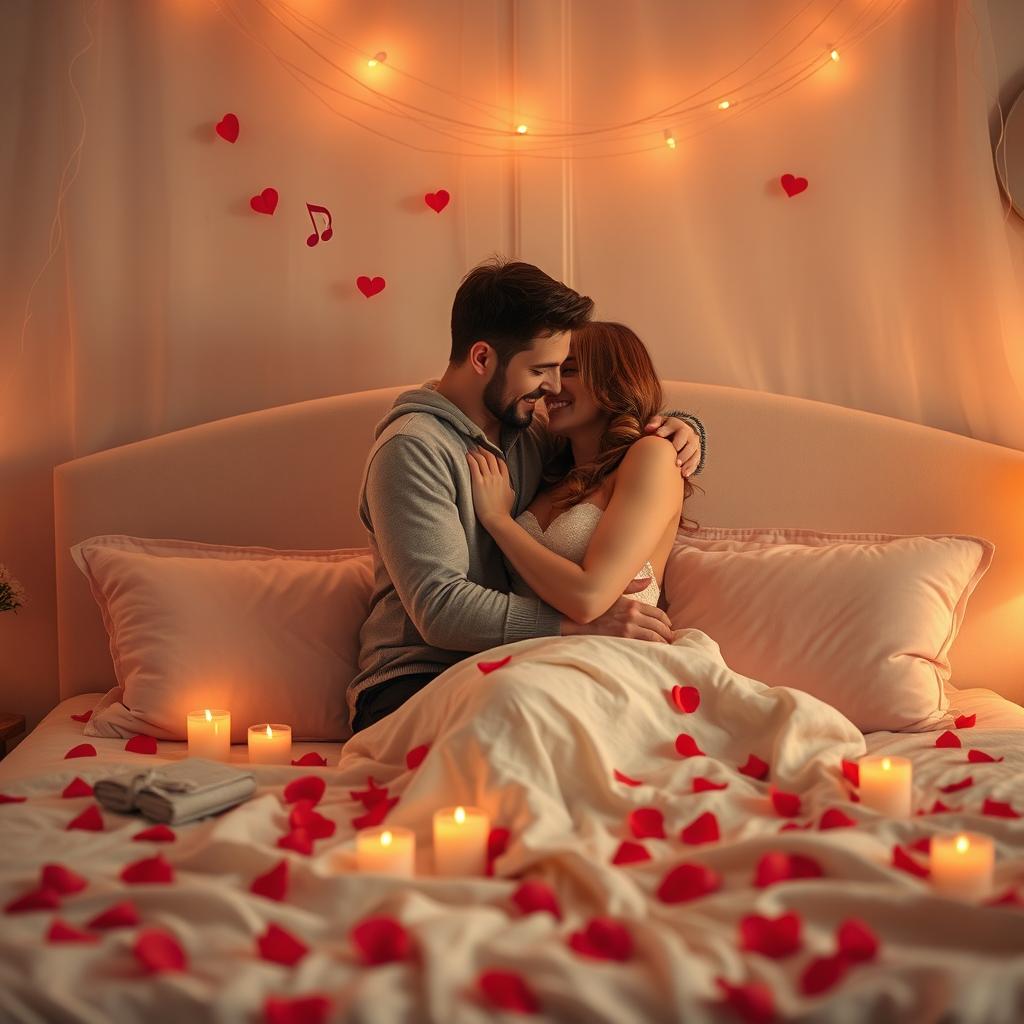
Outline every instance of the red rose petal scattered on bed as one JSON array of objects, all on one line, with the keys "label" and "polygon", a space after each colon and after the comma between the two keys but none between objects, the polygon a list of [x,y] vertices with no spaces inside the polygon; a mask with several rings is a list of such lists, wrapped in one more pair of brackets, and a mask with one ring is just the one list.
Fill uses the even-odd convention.
[{"label": "red rose petal scattered on bed", "polygon": [[634,779],[615,769],[613,772],[614,778],[618,781],[630,786],[639,786],[645,784],[642,782]]},{"label": "red rose petal scattered on bed", "polygon": [[675,685],[672,689],[671,693],[672,701],[679,710],[685,713],[692,713],[700,706],[700,693],[696,687]]},{"label": "red rose petal scattered on bed", "polygon": [[313,837],[307,829],[298,826],[277,840],[277,847],[294,851],[306,855],[311,855],[313,848]]},{"label": "red rose petal scattered on bed", "polygon": [[628,816],[628,825],[633,836],[638,839],[649,838],[665,838],[663,813],[660,809],[651,807],[633,809]]},{"label": "red rose petal scattered on bed", "polygon": [[94,917],[85,926],[89,928],[102,930],[134,926],[140,923],[140,919],[137,909],[131,902],[124,901],[112,906]]},{"label": "red rose petal scattered on bed", "polygon": [[1024,906],[1024,902],[1017,888],[1009,888],[1002,896],[985,901],[987,906],[999,906],[1003,905],[1012,906]]},{"label": "red rose petal scattered on bed", "polygon": [[64,759],[68,759],[82,757],[97,756],[96,748],[91,743],[82,743],[68,750],[64,756]]},{"label": "red rose petal scattered on bed", "polygon": [[99,808],[97,804],[92,804],[84,810],[65,826],[65,830],[79,830],[104,831],[104,823]]},{"label": "red rose petal scattered on bed", "polygon": [[770,798],[777,815],[784,817],[795,817],[800,814],[801,802],[799,795],[778,789],[773,784],[770,788]]},{"label": "red rose petal scattered on bed", "polygon": [[493,862],[500,856],[506,852],[510,836],[509,828],[493,826],[490,831],[488,836],[487,851],[488,875],[493,875]]},{"label": "red rose petal scattered on bed", "polygon": [[739,772],[755,779],[763,779],[767,774],[769,770],[769,764],[753,754],[750,754],[746,763],[742,766],[738,768]]},{"label": "red rose petal scattered on bed", "polygon": [[935,740],[935,747],[940,748],[961,748],[962,743],[959,737],[952,731],[946,730]]},{"label": "red rose petal scattered on bed", "polygon": [[896,844],[893,848],[891,863],[893,867],[906,872],[920,878],[927,878],[930,874],[930,869],[917,863],[900,845]]},{"label": "red rose petal scattered on bed", "polygon": [[802,973],[800,980],[800,988],[804,995],[811,996],[820,994],[832,988],[842,980],[848,970],[849,962],[844,955],[838,953],[833,955],[812,959]]},{"label": "red rose petal scattered on bed", "polygon": [[907,848],[930,856],[931,848],[931,837],[922,837],[907,846]]},{"label": "red rose petal scattered on bed", "polygon": [[853,785],[859,788],[859,763],[845,759],[842,759],[841,763],[842,775]]},{"label": "red rose petal scattered on bed", "polygon": [[850,801],[856,803],[860,803],[861,799],[858,793],[854,791],[849,791],[848,797]]},{"label": "red rose petal scattered on bed", "polygon": [[656,894],[661,901],[667,903],[679,903],[703,896],[717,891],[721,884],[721,878],[716,872],[704,865],[693,863],[684,863],[670,870],[664,877],[658,887]]},{"label": "red rose petal scattered on bed", "polygon": [[141,831],[135,834],[131,839],[134,841],[169,842],[176,841],[176,834],[171,828],[164,824],[157,824]]},{"label": "red rose petal scattered on bed", "polygon": [[53,889],[37,888],[9,902],[4,908],[4,913],[16,913],[29,911],[54,909],[60,906],[60,893]]},{"label": "red rose petal scattered on bed", "polygon": [[819,824],[819,830],[826,830],[836,828],[856,826],[859,822],[846,814],[840,809],[836,808],[829,808],[822,815]]},{"label": "red rose petal scattered on bed", "polygon": [[948,812],[953,810],[939,800],[936,800],[933,804],[930,810],[926,812],[920,811],[917,813],[923,813],[934,814]]},{"label": "red rose petal scattered on bed", "polygon": [[489,674],[503,667],[509,663],[511,659],[511,655],[497,661],[489,662],[478,662],[476,667],[484,674]]},{"label": "red rose petal scattered on bed", "polygon": [[716,783],[704,777],[697,777],[693,780],[692,787],[692,793],[698,793],[708,791],[717,791],[726,789],[729,783]]},{"label": "red rose petal scattered on bed", "polygon": [[315,811],[311,809],[305,813],[293,811],[290,816],[290,824],[293,829],[299,828],[306,829],[313,840],[332,837],[336,830],[336,823]]},{"label": "red rose petal scattered on bed", "polygon": [[173,866],[164,859],[163,855],[159,853],[152,857],[140,859],[128,865],[121,871],[120,876],[123,881],[134,884],[144,884],[148,883],[163,884],[173,883],[175,876]]},{"label": "red rose petal scattered on bed", "polygon": [[570,948],[583,955],[598,959],[625,962],[632,957],[634,948],[631,934],[621,922],[609,917],[595,917],[588,922],[583,930],[571,933],[567,941]]},{"label": "red rose petal scattered on bed", "polygon": [[51,943],[70,942],[81,942],[92,943],[100,941],[100,936],[79,929],[58,918],[54,918],[46,935],[46,941]]},{"label": "red rose petal scattered on bed", "polygon": [[319,994],[314,994],[297,997],[282,997],[268,996],[264,1003],[264,1019],[267,1024],[325,1024],[329,1016],[332,1006],[331,1000],[327,996]]},{"label": "red rose petal scattered on bed", "polygon": [[841,923],[837,931],[838,954],[845,956],[850,962],[864,962],[872,960],[876,957],[879,946],[879,941],[876,935],[866,922],[855,918],[850,918]]},{"label": "red rose petal scattered on bed", "polygon": [[409,751],[406,756],[406,764],[408,769],[412,770],[418,767],[423,761],[430,749],[430,745],[424,744],[416,747]]},{"label": "red rose petal scattered on bed", "polygon": [[25,802],[27,798],[24,796],[13,796],[0,793],[0,804],[16,803]]},{"label": "red rose petal scattered on bed", "polygon": [[63,895],[70,894],[84,890],[88,885],[87,879],[63,865],[55,863],[43,865],[40,878],[40,889],[51,889]]},{"label": "red rose petal scattered on bed", "polygon": [[968,776],[959,782],[940,787],[938,787],[940,792],[947,793],[955,792],[969,787],[973,785],[973,776]]},{"label": "red rose petal scattered on bed", "polygon": [[61,796],[66,799],[71,798],[75,798],[93,795],[93,787],[80,778],[76,776],[62,792]]},{"label": "red rose petal scattered on bed", "polygon": [[983,804],[982,813],[986,815],[1007,818],[1020,818],[1022,815],[1014,810],[1009,802],[1000,802],[986,797]]},{"label": "red rose petal scattered on bed", "polygon": [[523,915],[544,911],[551,913],[558,920],[562,920],[562,912],[556,894],[550,886],[540,880],[527,880],[521,883],[510,899],[516,905]]},{"label": "red rose petal scattered on bed", "polygon": [[807,830],[811,828],[814,822],[809,822],[802,824],[794,822],[787,822],[781,826],[779,830],[780,833],[788,831],[801,830]]},{"label": "red rose petal scattered on bed", "polygon": [[651,859],[651,855],[643,845],[628,840],[621,843],[612,859],[612,863],[616,865],[621,865],[646,861]]},{"label": "red rose petal scattered on bed", "polygon": [[791,911],[774,918],[755,914],[744,916],[739,923],[740,949],[746,951],[757,952],[772,958],[780,958],[788,956],[800,950],[802,942],[801,937],[802,920],[799,914]]},{"label": "red rose petal scattered on bed", "polygon": [[326,789],[326,781],[320,776],[306,775],[294,780],[287,784],[283,792],[283,796],[286,803],[294,803],[301,799],[311,800],[314,805],[320,801]]},{"label": "red rose petal scattered on bed", "polygon": [[775,1019],[774,998],[771,989],[762,982],[752,982],[740,985],[734,985],[719,976],[715,982],[724,994],[724,1002],[728,1005],[748,1024],[771,1024]]},{"label": "red rose petal scattered on bed", "polygon": [[257,945],[262,959],[283,964],[287,966],[293,966],[308,953],[309,947],[291,933],[274,923],[270,923],[263,935],[258,938]]},{"label": "red rose petal scattered on bed", "polygon": [[316,752],[308,752],[298,759],[291,760],[291,766],[327,766],[327,759]]},{"label": "red rose petal scattered on bed", "polygon": [[961,715],[955,718],[955,724],[956,729],[970,728],[975,726],[977,716],[976,713],[969,715]]},{"label": "red rose petal scattered on bed", "polygon": [[359,952],[363,963],[373,965],[401,961],[408,957],[411,950],[411,937],[400,921],[388,915],[375,915],[360,921],[350,929],[349,937]]},{"label": "red rose petal scattered on bed", "polygon": [[796,879],[823,877],[824,873],[820,865],[812,858],[799,854],[791,854],[781,851],[772,851],[762,856],[755,867],[754,886],[761,888],[777,883]]},{"label": "red rose petal scattered on bed", "polygon": [[537,998],[521,975],[516,972],[492,969],[481,972],[478,978],[478,987],[487,1000],[496,1008],[530,1014],[538,1014],[541,1007]]},{"label": "red rose petal scattered on bed", "polygon": [[378,801],[369,807],[364,815],[352,819],[352,825],[357,829],[374,826],[380,824],[391,810],[399,801],[399,797],[395,797]]},{"label": "red rose petal scattered on bed", "polygon": [[363,803],[366,808],[377,802],[386,798],[388,793],[388,787],[379,787],[371,775],[368,779],[368,788],[364,790],[350,790],[349,795],[352,800]]},{"label": "red rose petal scattered on bed", "polygon": [[697,743],[689,734],[684,733],[680,733],[675,740],[675,748],[680,757],[687,758],[693,756],[706,756]]},{"label": "red rose petal scattered on bed", "polygon": [[88,722],[92,715],[92,709],[80,714],[74,714],[70,715],[71,719],[84,723]]},{"label": "red rose petal scattered on bed", "polygon": [[177,938],[170,932],[157,928],[147,928],[140,932],[131,950],[143,968],[149,973],[155,973],[186,970],[187,966],[187,957]]},{"label": "red rose petal scattered on bed", "polygon": [[711,812],[703,812],[691,824],[683,828],[680,833],[680,838],[685,844],[696,845],[718,841],[720,837],[719,825],[716,816]]},{"label": "red rose petal scattered on bed", "polygon": [[286,896],[288,887],[289,867],[287,858],[283,858],[269,871],[255,878],[250,884],[250,891],[254,893],[276,901],[282,901]]},{"label": "red rose petal scattered on bed", "polygon": [[124,747],[125,751],[143,754],[156,754],[158,748],[157,741],[154,737],[144,734],[137,734],[127,741]]},{"label": "red rose petal scattered on bed", "polygon": [[992,763],[1001,762],[1005,760],[1004,756],[995,757],[983,751],[976,749],[970,749],[968,752],[968,761],[972,763]]}]

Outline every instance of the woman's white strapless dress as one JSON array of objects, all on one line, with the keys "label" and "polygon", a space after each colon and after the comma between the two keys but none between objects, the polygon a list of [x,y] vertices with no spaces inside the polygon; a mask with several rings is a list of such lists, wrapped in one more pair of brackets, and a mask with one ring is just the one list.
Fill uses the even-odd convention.
[{"label": "woman's white strapless dress", "polygon": [[[546,530],[542,530],[535,515],[529,509],[516,518],[517,523],[544,546],[558,554],[578,564],[582,562],[593,534],[604,511],[589,502],[581,502],[559,514],[552,520]],[[635,578],[650,578],[650,584],[643,590],[626,596],[651,605],[657,605],[661,593],[651,562],[647,561]],[[534,596],[534,592],[510,565],[509,571],[513,592],[521,595]]]}]

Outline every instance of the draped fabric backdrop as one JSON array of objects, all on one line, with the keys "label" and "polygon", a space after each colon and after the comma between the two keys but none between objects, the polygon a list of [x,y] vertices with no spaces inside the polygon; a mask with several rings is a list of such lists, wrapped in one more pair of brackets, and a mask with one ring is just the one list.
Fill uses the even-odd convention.
[{"label": "draped fabric backdrop", "polygon": [[[459,119],[503,125],[534,119],[531,131],[625,121],[662,109],[748,61],[747,72],[790,39],[827,52],[834,43],[816,24],[895,8],[878,28],[802,84],[762,105],[740,103],[696,134],[683,119],[673,151],[659,129],[635,132],[631,155],[513,156],[506,138],[490,152],[364,104],[377,99],[326,65],[271,17],[280,0],[4,0],[0,61],[0,559],[26,585],[31,604],[0,617],[0,710],[23,711],[32,725],[57,700],[51,474],[55,464],[99,450],[216,418],[324,395],[425,379],[446,362],[450,301],[464,271],[493,251],[526,258],[596,299],[598,317],[627,321],[646,340],[662,376],[788,393],[903,418],[1024,449],[1024,222],[1005,212],[991,157],[997,106],[1024,83],[1024,16],[1018,0],[645,0],[410,0],[355,7],[326,0],[288,0],[297,13],[323,26],[316,47],[388,96]],[[331,209],[334,237],[310,248],[307,202]],[[273,217],[254,213],[248,199],[270,185],[281,195]],[[217,137],[213,125],[230,110],[242,123],[235,145]],[[810,180],[806,192],[789,199],[778,184],[787,171]],[[386,289],[368,299],[354,285],[358,275],[385,277]],[[453,198],[439,215],[422,198],[443,187]],[[767,437],[751,438],[770,460],[787,458]],[[364,56],[386,50],[385,64],[369,70]],[[950,495],[963,485],[950,466]]]}]

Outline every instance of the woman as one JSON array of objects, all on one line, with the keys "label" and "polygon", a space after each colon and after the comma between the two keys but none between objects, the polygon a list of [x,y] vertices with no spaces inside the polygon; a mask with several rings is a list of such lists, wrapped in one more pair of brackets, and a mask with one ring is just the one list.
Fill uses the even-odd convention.
[{"label": "woman", "polygon": [[645,589],[626,595],[656,606],[666,561],[680,522],[683,500],[692,493],[693,484],[680,478],[674,446],[664,438],[644,435],[643,426],[661,409],[661,387],[648,352],[634,332],[618,323],[592,322],[572,331],[569,357],[561,367],[561,393],[546,401],[551,432],[567,440],[546,468],[544,487],[526,512],[512,520],[513,496],[505,463],[482,448],[469,453],[475,512],[513,568],[513,590],[529,590],[577,623],[589,623],[607,611],[635,578],[650,580]]}]

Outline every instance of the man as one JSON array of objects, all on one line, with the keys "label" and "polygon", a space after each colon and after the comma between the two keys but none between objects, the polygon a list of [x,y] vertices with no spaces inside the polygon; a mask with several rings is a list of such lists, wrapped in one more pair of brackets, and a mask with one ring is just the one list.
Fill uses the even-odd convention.
[{"label": "man", "polygon": [[[516,498],[514,516],[530,505],[539,487],[543,467],[554,443],[533,408],[539,399],[560,392],[560,366],[569,353],[569,331],[591,319],[593,302],[529,264],[496,258],[472,270],[459,287],[452,308],[450,362],[440,382],[403,393],[376,429],[376,441],[368,456],[360,497],[360,513],[374,552],[375,580],[370,612],[360,634],[360,671],[349,686],[348,699],[354,733],[392,712],[445,669],[470,653],[533,637],[590,633],[669,642],[672,629],[664,611],[623,596],[605,615],[585,625],[577,624],[536,598],[511,594],[502,554],[475,516],[466,450],[480,445],[506,460]],[[704,430],[694,416],[695,427],[676,419],[655,420],[648,428],[673,439],[684,475],[702,469]]]}]

